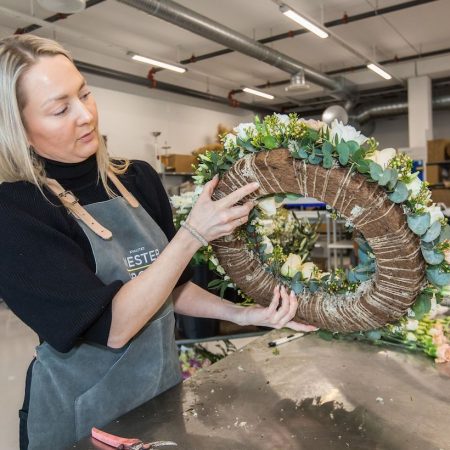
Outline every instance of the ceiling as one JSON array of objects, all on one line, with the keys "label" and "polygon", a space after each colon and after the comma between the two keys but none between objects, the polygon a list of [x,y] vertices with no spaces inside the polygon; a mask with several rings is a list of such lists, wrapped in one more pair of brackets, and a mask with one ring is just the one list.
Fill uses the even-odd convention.
[{"label": "ceiling", "polygon": [[[347,86],[356,107],[376,101],[398,100],[405,97],[407,78],[419,75],[428,75],[439,84],[441,90],[450,74],[450,0],[421,1],[389,0],[286,0],[285,3],[319,23],[326,24],[333,35],[323,40],[308,31],[287,38],[287,33],[300,30],[300,26],[280,13],[277,0],[178,0],[183,6],[250,38],[265,41],[267,46],[294,59],[300,64],[339,80],[342,85]],[[135,52],[145,56],[172,62],[183,62],[188,72],[181,74],[159,69],[154,76],[155,81],[212,95],[227,101],[228,97],[248,105],[282,111],[298,110],[313,111],[331,102],[346,100],[309,81],[309,90],[286,91],[291,74],[269,64],[235,51],[215,56],[209,54],[227,49],[222,45],[114,0],[88,0],[88,9],[51,23],[42,21],[56,14],[40,7],[35,0],[0,0],[0,38],[24,29],[33,23],[43,25],[32,32],[37,35],[55,38],[64,44],[78,61],[137,76],[144,80],[147,76],[150,66],[130,60],[127,52]],[[369,59],[380,63],[393,76],[393,80],[385,80],[364,67]],[[245,86],[256,87],[274,96],[274,100],[268,100],[240,91]],[[342,40],[364,57],[357,56],[339,44],[338,40]]]}]

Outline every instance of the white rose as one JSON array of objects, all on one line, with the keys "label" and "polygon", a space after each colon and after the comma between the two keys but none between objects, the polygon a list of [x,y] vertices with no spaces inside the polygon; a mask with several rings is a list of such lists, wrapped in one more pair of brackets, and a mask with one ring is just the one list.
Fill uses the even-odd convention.
[{"label": "white rose", "polygon": [[237,145],[236,139],[237,141],[236,135],[232,133],[229,133],[225,136],[223,144],[225,149],[230,150],[236,147]]},{"label": "white rose", "polygon": [[307,280],[309,280],[312,276],[317,267],[314,263],[310,262],[307,262],[303,264],[301,268],[302,277]]},{"label": "white rose", "polygon": [[300,256],[290,253],[286,261],[281,268],[280,272],[284,276],[292,278],[297,273],[301,271],[302,263]]},{"label": "white rose", "polygon": [[320,131],[324,126],[328,126],[325,123],[319,120],[309,119],[307,120],[302,118],[298,120],[300,123],[304,123],[307,127],[316,131]]},{"label": "white rose", "polygon": [[341,122],[336,119],[331,124],[330,134],[330,138],[331,142],[335,142],[336,135],[338,143],[343,140],[347,142],[350,141],[356,141],[361,146],[368,138],[362,134],[353,127],[348,125],[345,125]]},{"label": "white rose", "polygon": [[262,243],[266,245],[264,252],[266,254],[272,254],[274,249],[271,241],[267,236],[263,236]]},{"label": "white rose", "polygon": [[414,178],[409,182],[406,185],[407,188],[411,193],[409,197],[410,198],[416,197],[420,192],[422,185],[422,181],[418,178],[417,174],[414,174]]},{"label": "white rose", "polygon": [[375,151],[371,156],[366,156],[366,159],[372,160],[373,161],[380,165],[383,169],[386,169],[390,161],[391,160],[395,157],[397,152],[394,148],[385,148],[387,149],[379,150]]},{"label": "white rose", "polygon": [[268,216],[272,216],[276,214],[277,205],[273,196],[271,196],[258,201],[258,207]]},{"label": "white rose", "polygon": [[414,331],[417,330],[419,324],[418,320],[412,319],[408,319],[406,325],[406,330],[410,331]]},{"label": "white rose", "polygon": [[216,267],[219,266],[219,262],[216,256],[212,255],[211,255],[209,259]]},{"label": "white rose", "polygon": [[271,235],[275,230],[275,225],[273,220],[271,219],[259,219],[258,222],[261,226],[261,230],[260,233],[267,236]]},{"label": "white rose", "polygon": [[288,115],[275,113],[275,115],[280,123],[283,125],[287,126],[288,125],[290,120]]},{"label": "white rose", "polygon": [[440,207],[434,204],[431,206],[429,206],[425,208],[426,211],[430,213],[431,218],[430,222],[430,226],[435,222],[440,220],[444,218],[444,215]]},{"label": "white rose", "polygon": [[242,123],[233,129],[237,134],[238,137],[243,141],[245,141],[252,137],[256,132],[256,126],[252,123]]}]

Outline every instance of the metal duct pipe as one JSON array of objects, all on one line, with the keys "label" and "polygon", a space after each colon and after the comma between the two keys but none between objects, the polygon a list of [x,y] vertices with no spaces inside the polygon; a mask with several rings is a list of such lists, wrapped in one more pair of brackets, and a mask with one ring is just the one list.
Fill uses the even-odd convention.
[{"label": "metal duct pipe", "polygon": [[[188,96],[199,99],[206,100],[225,105],[230,106],[228,98],[222,97],[208,93],[187,88],[159,81],[157,81],[156,86],[153,88],[149,79],[131,74],[103,67],[80,61],[75,61],[75,65],[80,71],[100,76],[150,88],[151,89],[157,89],[179,94]],[[271,114],[276,111],[276,110],[241,102],[239,102],[239,108],[249,110],[260,113],[264,115]]]},{"label": "metal duct pipe", "polygon": [[[405,114],[408,112],[408,102],[398,102],[389,104],[374,106],[361,111],[356,115],[350,116],[350,119],[362,124],[373,118],[385,117],[389,116]],[[432,107],[435,109],[445,109],[450,108],[450,96],[440,96],[442,97],[437,97],[432,100]]]},{"label": "metal duct pipe", "polygon": [[216,42],[246,55],[267,63],[293,75],[303,70],[307,79],[316,84],[332,91],[344,97],[348,95],[344,86],[338,81],[325,75],[278,51],[264,45],[248,37],[179,4],[171,0],[116,0],[122,3],[135,8]]}]

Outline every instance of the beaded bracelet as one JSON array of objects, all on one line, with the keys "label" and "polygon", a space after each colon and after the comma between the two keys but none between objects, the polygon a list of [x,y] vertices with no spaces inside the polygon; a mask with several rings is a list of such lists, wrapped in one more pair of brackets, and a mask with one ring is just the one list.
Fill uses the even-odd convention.
[{"label": "beaded bracelet", "polygon": [[206,246],[208,245],[208,241],[194,228],[185,222],[180,225],[184,228],[188,231],[189,231],[191,235],[197,239],[202,245],[202,246]]}]

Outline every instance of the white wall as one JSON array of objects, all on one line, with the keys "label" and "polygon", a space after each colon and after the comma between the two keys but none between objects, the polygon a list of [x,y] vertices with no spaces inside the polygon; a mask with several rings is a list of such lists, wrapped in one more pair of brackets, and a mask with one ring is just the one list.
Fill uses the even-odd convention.
[{"label": "white wall", "polygon": [[231,128],[241,122],[252,120],[253,112],[236,109],[226,106],[175,94],[152,90],[147,88],[89,75],[85,75],[91,87],[98,106],[101,133],[107,135],[110,154],[135,159],[142,159],[154,164],[154,146],[155,140],[151,132],[156,131],[162,132],[157,141],[159,148],[167,143],[171,148],[168,153],[188,154],[202,145],[214,142],[218,123]]}]

